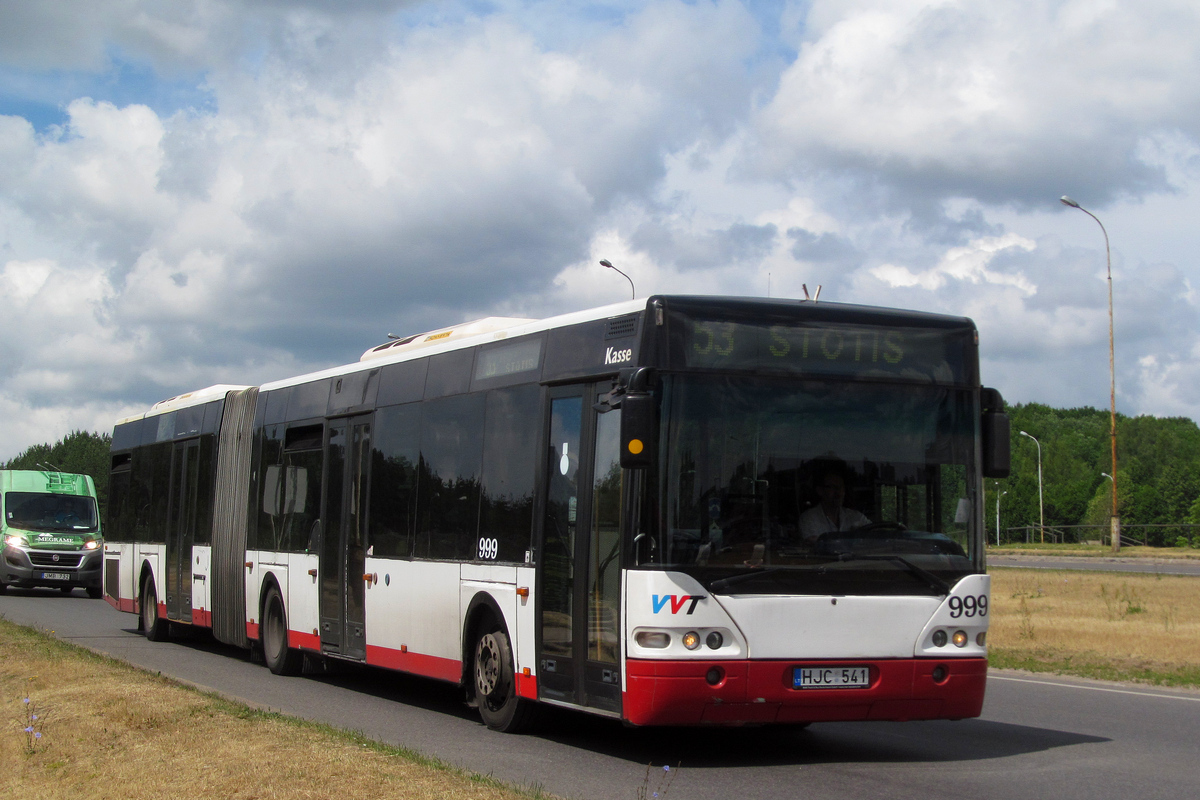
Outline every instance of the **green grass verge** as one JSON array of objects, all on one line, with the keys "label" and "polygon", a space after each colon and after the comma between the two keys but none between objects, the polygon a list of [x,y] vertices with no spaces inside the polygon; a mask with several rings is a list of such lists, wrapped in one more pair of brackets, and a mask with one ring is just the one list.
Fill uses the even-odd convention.
[{"label": "green grass verge", "polygon": [[1019,652],[989,646],[989,666],[1004,669],[1018,669],[1038,673],[1049,673],[1109,681],[1133,682],[1161,686],[1188,688],[1200,688],[1200,665],[1174,668],[1174,669],[1134,664],[1121,664],[1095,653],[1065,654],[1054,652]]}]

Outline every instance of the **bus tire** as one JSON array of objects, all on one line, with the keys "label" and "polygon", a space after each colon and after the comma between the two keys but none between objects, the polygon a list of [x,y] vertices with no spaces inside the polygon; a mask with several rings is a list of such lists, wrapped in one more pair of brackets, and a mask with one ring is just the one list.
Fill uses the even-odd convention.
[{"label": "bus tire", "polygon": [[473,677],[475,697],[481,718],[488,728],[502,732],[515,733],[527,729],[533,720],[534,704],[516,694],[514,664],[508,637],[504,630],[495,625],[489,626],[485,625],[480,631],[474,650]]},{"label": "bus tire", "polygon": [[262,620],[262,646],[265,663],[273,674],[286,676],[299,675],[303,665],[303,654],[300,650],[287,647],[288,631],[286,613],[279,589],[273,586],[268,592],[264,602]]},{"label": "bus tire", "polygon": [[157,598],[153,577],[147,577],[143,585],[141,596],[141,625],[144,634],[149,641],[164,641],[168,638],[169,622],[159,616]]}]

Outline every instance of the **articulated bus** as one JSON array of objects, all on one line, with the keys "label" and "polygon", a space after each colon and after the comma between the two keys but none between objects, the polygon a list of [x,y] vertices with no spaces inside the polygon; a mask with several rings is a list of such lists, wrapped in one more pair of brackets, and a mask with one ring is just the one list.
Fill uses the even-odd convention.
[{"label": "articulated bus", "polygon": [[542,704],[568,707],[638,725],[808,724],[815,721],[957,719],[979,715],[985,690],[989,584],[985,571],[982,481],[1008,472],[1008,422],[999,393],[979,385],[977,329],[965,318],[810,301],[660,295],[544,320],[492,318],[385,342],[349,365],[256,387],[217,386],[169,399],[115,425],[104,563],[104,595],[115,608],[140,615],[140,628],[154,641],[181,625],[208,629],[222,642],[260,650],[269,669],[283,676],[331,660],[363,663],[460,684],[488,727],[508,732],[524,728]]}]

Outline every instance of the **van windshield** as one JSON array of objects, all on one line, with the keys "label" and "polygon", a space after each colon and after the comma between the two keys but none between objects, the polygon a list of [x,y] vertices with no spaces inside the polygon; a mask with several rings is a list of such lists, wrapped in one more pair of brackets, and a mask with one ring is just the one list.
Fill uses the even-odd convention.
[{"label": "van windshield", "polygon": [[80,533],[93,532],[98,529],[96,505],[94,498],[87,496],[68,495],[28,492],[8,492],[4,494],[5,524],[10,527],[36,532],[63,532]]}]

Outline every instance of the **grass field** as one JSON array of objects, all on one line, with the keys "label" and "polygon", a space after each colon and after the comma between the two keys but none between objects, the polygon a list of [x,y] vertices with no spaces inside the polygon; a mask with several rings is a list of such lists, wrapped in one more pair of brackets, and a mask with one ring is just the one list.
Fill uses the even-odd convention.
[{"label": "grass field", "polygon": [[1071,571],[999,569],[992,569],[992,618],[989,633],[989,656],[992,666],[1056,672],[1110,680],[1132,680],[1164,685],[1200,687],[1200,579],[1194,577]]},{"label": "grass field", "polygon": [[391,748],[331,728],[255,710],[211,696],[0,619],[0,798],[157,800],[188,797],[268,800],[272,798],[365,798],[523,800],[547,795],[510,789],[489,778],[474,776],[407,751]]}]

